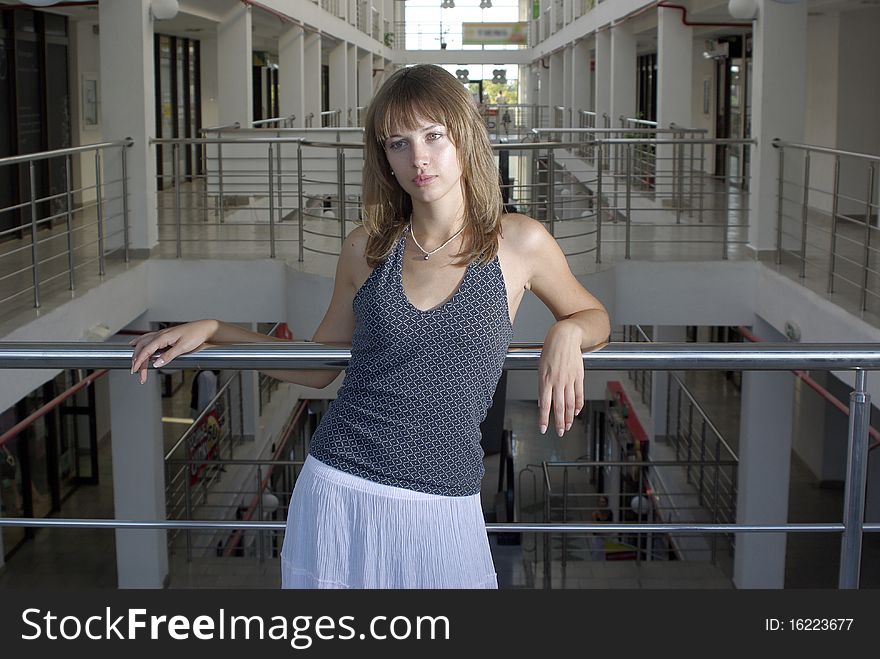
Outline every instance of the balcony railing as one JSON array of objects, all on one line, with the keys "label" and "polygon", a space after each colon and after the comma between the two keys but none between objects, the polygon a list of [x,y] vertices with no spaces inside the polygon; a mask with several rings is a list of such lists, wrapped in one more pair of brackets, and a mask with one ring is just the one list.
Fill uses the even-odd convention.
[{"label": "balcony railing", "polygon": [[[816,532],[841,533],[842,541],[839,578],[839,588],[858,588],[863,533],[880,531],[880,523],[864,523],[870,404],[866,371],[880,369],[880,344],[707,344],[647,344],[625,343],[608,345],[583,355],[585,368],[599,370],[805,370],[814,369],[855,371],[855,388],[850,396],[847,463],[842,523],[791,524],[787,523],[752,524],[634,523],[613,524],[551,523],[503,523],[487,525],[487,532],[546,533],[735,533]],[[163,368],[288,369],[344,369],[351,356],[350,350],[300,342],[287,344],[254,344],[213,347],[179,357]],[[56,344],[0,343],[0,368],[131,368],[131,349],[128,345],[67,343]],[[284,529],[284,522],[133,520],[0,518],[0,526],[141,529]],[[535,344],[511,344],[504,366],[507,370],[532,370],[538,367],[541,351]]]}]

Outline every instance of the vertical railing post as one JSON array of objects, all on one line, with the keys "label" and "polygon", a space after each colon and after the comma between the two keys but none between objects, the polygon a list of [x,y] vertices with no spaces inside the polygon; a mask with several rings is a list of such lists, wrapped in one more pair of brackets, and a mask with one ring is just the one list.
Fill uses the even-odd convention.
[{"label": "vertical railing post", "polygon": [[[568,522],[567,514],[568,512],[568,466],[563,466],[563,491],[562,495],[563,501],[563,513],[562,520],[563,524]],[[567,565],[567,554],[568,534],[563,532],[562,537],[562,555],[561,562],[564,576]]]},{"label": "vertical railing post", "polygon": [[[712,519],[712,523],[718,523],[719,491],[720,447],[722,445],[716,436],[715,453],[715,467],[713,477],[713,490]],[[718,534],[714,533],[711,536],[711,561],[714,565],[717,560],[717,538]]]},{"label": "vertical railing post", "polygon": [[75,290],[75,266],[73,236],[72,232],[73,228],[73,197],[71,181],[72,181],[72,155],[68,154],[65,158],[66,192],[66,221],[68,260],[69,278],[69,290]]},{"label": "vertical railing post", "polygon": [[130,263],[130,247],[129,245],[130,239],[129,235],[130,229],[128,199],[127,161],[127,154],[128,146],[123,144],[121,153],[122,195],[123,231],[124,235],[124,263]]},{"label": "vertical railing post", "polygon": [[[256,483],[256,491],[258,515],[260,522],[264,521],[263,512],[262,481],[262,465],[257,465],[257,469],[256,474],[257,478]],[[259,562],[263,563],[265,558],[264,555],[264,532],[261,530],[257,530],[258,540]]]},{"label": "vertical railing post", "polygon": [[629,260],[631,256],[631,215],[631,185],[632,149],[630,144],[624,146],[626,152],[625,163],[625,202],[626,206],[625,231],[625,259]]},{"label": "vertical railing post", "polygon": [[778,174],[777,207],[777,240],[776,263],[779,266],[782,262],[782,247],[783,243],[782,238],[783,208],[784,178],[784,148],[778,144],[779,162]]},{"label": "vertical railing post", "polygon": [[302,160],[302,143],[297,143],[297,176],[298,216],[299,222],[298,233],[299,231],[298,261],[303,263],[304,257],[304,216],[303,193]]},{"label": "vertical railing post", "polygon": [[700,505],[703,505],[704,501],[704,479],[705,457],[706,429],[706,418],[703,416],[701,425],[700,452],[699,482],[698,489],[698,500]]},{"label": "vertical railing post", "polygon": [[99,269],[99,275],[104,276],[105,272],[104,251],[103,203],[103,190],[101,170],[101,156],[100,149],[95,149],[95,156],[96,184],[96,201],[98,245]]},{"label": "vertical railing post", "polygon": [[278,220],[279,224],[283,221],[284,215],[284,207],[282,187],[283,183],[282,158],[282,144],[279,140],[283,135],[279,132],[277,136],[279,139],[275,146],[276,150],[276,176],[277,180],[276,185],[276,191],[278,200],[277,205],[278,211]]},{"label": "vertical railing post", "polygon": [[34,161],[30,160],[28,164],[29,170],[30,201],[32,254],[32,268],[34,295],[34,307],[39,309],[40,305],[39,280],[39,265],[37,243],[38,243],[37,232],[37,218],[36,195],[35,174]]},{"label": "vertical railing post", "polygon": [[704,216],[704,189],[705,167],[705,142],[700,142],[700,166],[698,176],[699,183],[698,194],[698,222],[703,224]]},{"label": "vertical railing post", "polygon": [[223,172],[223,162],[222,149],[221,134],[218,130],[217,137],[217,159],[218,163],[217,167],[218,175],[218,210],[220,223],[224,223],[225,219]]},{"label": "vertical railing post", "polygon": [[833,293],[834,287],[834,275],[836,264],[836,245],[839,203],[840,155],[835,156],[833,180],[832,207],[831,229],[829,263],[829,271],[827,291],[829,294]]},{"label": "vertical railing post", "polygon": [[344,149],[341,147],[337,147],[337,186],[339,225],[340,251],[344,245],[346,222],[345,213],[346,209],[345,188],[345,168]]},{"label": "vertical railing post", "polygon": [[[185,509],[185,520],[191,519],[191,509],[192,511],[190,481],[194,464],[192,463],[186,463],[183,476],[185,487],[184,495]],[[187,562],[192,562],[192,550],[191,529],[187,528],[185,533],[186,543],[186,556]],[[197,473],[200,470],[198,466]]]},{"label": "vertical railing post", "polygon": [[239,394],[238,398],[239,416],[239,441],[244,442],[244,426],[243,403],[244,392],[243,389],[243,373],[240,369],[238,372],[238,386]]},{"label": "vertical railing post", "polygon": [[175,213],[176,235],[176,258],[182,258],[182,223],[181,214],[180,191],[179,158],[179,143],[175,142],[172,145],[172,168],[173,180],[175,188]]},{"label": "vertical railing post", "polygon": [[802,226],[801,229],[801,261],[800,278],[806,277],[806,264],[807,256],[806,252],[807,244],[808,218],[809,187],[810,183],[810,152],[806,150],[804,162],[804,174],[801,217]]},{"label": "vertical railing post", "polygon": [[868,175],[865,217],[864,250],[863,283],[861,291],[861,299],[860,310],[867,310],[867,297],[868,283],[870,268],[871,236],[875,172],[875,166],[873,162],[868,166]]},{"label": "vertical railing post", "polygon": [[[681,220],[684,200],[684,143],[678,143],[674,145],[673,152],[675,158],[676,172],[675,202],[676,210],[676,223],[680,224]],[[673,139],[678,138],[683,134],[676,132],[672,132]]]},{"label": "vertical railing post", "polygon": [[551,235],[555,236],[555,228],[554,224],[555,214],[555,152],[551,146],[547,151],[547,216],[546,218],[549,225],[549,231]]},{"label": "vertical railing post", "polygon": [[603,144],[599,142],[596,149],[597,181],[594,208],[595,206],[596,224],[596,263],[601,263],[602,233],[602,220],[603,192],[602,188],[603,178]]},{"label": "vertical railing post", "polygon": [[841,560],[839,578],[839,589],[857,589],[859,584],[865,501],[868,454],[868,431],[871,404],[870,395],[867,391],[867,372],[861,369],[856,371],[854,389],[850,395],[850,409],[848,435],[847,470],[844,500],[844,528],[841,547]]},{"label": "vertical railing post", "polygon": [[270,253],[270,258],[275,258],[275,207],[274,184],[274,145],[270,142],[268,145],[268,190],[269,212],[269,231]]}]

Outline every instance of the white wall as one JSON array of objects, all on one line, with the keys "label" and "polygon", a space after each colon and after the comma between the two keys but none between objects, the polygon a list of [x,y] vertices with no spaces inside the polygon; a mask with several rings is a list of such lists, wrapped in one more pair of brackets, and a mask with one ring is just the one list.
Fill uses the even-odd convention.
[{"label": "white wall", "polygon": [[[70,84],[71,125],[72,147],[99,142],[103,140],[101,127],[86,129],[82,121],[82,91],[84,75],[95,75],[100,81],[100,67],[99,36],[94,33],[98,21],[70,21],[70,74],[69,78]],[[73,159],[74,165],[73,180],[75,188],[88,188],[96,183],[93,153],[83,153]],[[94,189],[89,189],[75,196],[75,203],[85,203],[94,201],[95,197]]]},{"label": "white wall", "polygon": [[[838,106],[838,62],[839,13],[808,16],[807,72],[805,122],[805,143],[833,148],[837,146]],[[820,156],[811,159],[811,179],[821,189],[830,191],[833,186],[833,158]],[[825,211],[831,211],[831,198],[828,194],[811,193],[811,205]]]},{"label": "white wall", "polygon": [[[840,14],[838,78],[839,82],[838,107],[837,148],[880,155],[880,123],[877,119],[880,114],[880,78],[877,74],[877,63],[880,59],[880,9],[873,8]],[[841,166],[841,193],[864,200],[866,188],[866,165],[843,159]],[[864,204],[843,202],[840,212],[864,215]]]},{"label": "white wall", "polygon": [[219,125],[219,114],[217,98],[218,92],[217,47],[216,35],[200,39],[201,83],[202,127],[210,127]]},{"label": "white wall", "polygon": [[[715,137],[716,87],[715,61],[702,56],[704,49],[704,39],[696,38],[693,42],[693,66],[692,78],[693,84],[691,122],[691,127],[707,130],[706,136],[710,138]],[[707,145],[705,151],[704,169],[708,172],[714,171],[714,147]],[[704,82],[708,82],[708,112],[704,112]]]}]

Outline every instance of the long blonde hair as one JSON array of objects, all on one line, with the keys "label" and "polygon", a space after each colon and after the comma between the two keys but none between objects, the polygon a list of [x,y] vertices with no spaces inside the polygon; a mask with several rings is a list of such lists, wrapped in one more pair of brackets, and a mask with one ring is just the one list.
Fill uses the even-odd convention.
[{"label": "long blonde hair", "polygon": [[414,130],[420,127],[418,120],[422,119],[445,126],[456,149],[461,170],[465,228],[461,249],[454,257],[463,259],[456,264],[465,264],[475,260],[488,264],[497,254],[503,207],[498,171],[486,129],[469,93],[455,77],[437,65],[421,64],[399,70],[390,76],[370,102],[365,119],[363,185],[363,225],[368,235],[365,256],[370,267],[374,267],[384,260],[408,223],[412,210],[412,200],[393,177],[383,145],[392,132],[401,129]]}]

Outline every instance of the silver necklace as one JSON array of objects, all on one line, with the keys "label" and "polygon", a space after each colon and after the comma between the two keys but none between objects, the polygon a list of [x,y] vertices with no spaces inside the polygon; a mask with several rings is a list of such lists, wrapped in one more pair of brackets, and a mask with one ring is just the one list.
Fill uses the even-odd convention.
[{"label": "silver necklace", "polygon": [[424,255],[424,260],[428,260],[430,256],[440,250],[448,244],[462,232],[464,228],[464,225],[452,236],[440,246],[429,252],[423,249],[419,244],[413,233],[412,222],[410,222],[409,229],[414,242],[417,247]]}]

